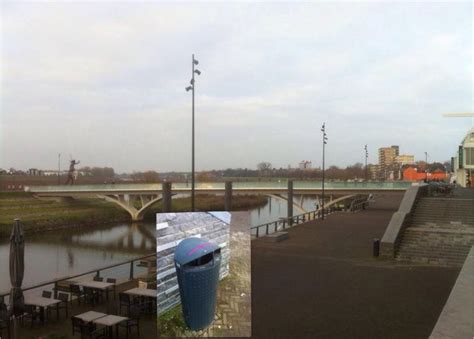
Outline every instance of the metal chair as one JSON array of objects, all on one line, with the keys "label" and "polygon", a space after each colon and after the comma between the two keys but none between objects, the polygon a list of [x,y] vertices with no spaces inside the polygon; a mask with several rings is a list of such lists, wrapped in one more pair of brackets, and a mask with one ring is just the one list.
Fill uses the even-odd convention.
[{"label": "metal chair", "polygon": [[[108,283],[113,283],[114,285],[112,290],[114,295],[114,301],[116,298],[116,279],[114,278],[107,278],[106,281]],[[106,290],[107,296],[108,298],[109,289]]]},{"label": "metal chair", "polygon": [[[80,286],[75,284],[71,284],[70,287],[70,292],[72,296],[76,296],[78,301],[79,306],[81,303],[80,299],[84,296],[84,292],[81,290]],[[72,298],[71,299],[72,301]]]},{"label": "metal chair", "polygon": [[81,330],[83,322],[82,319],[74,317],[71,317],[72,325],[72,335],[74,336],[76,332],[80,334],[81,334]]},{"label": "metal chair", "polygon": [[31,326],[32,328],[35,321],[40,319],[40,313],[36,307],[32,305],[24,305],[24,312],[22,317],[21,318],[21,323],[24,324],[24,320],[28,318],[31,322]]},{"label": "metal chair", "polygon": [[107,328],[103,327],[98,328],[95,324],[91,323],[86,323],[82,322],[81,327],[81,339],[105,339],[106,337],[106,329]]},{"label": "metal chair", "polygon": [[59,292],[57,296],[57,299],[61,300],[61,302],[57,304],[57,316],[59,320],[59,313],[61,309],[64,309],[66,314],[66,318],[68,315],[68,314],[69,294]]},{"label": "metal chair", "polygon": [[2,337],[2,334],[5,329],[6,331],[9,339],[11,338],[10,329],[10,320],[7,307],[3,302],[1,303],[0,304],[0,337]]},{"label": "metal chair", "polygon": [[103,282],[103,279],[105,278],[98,276],[94,276],[93,280],[95,280],[93,281]]},{"label": "metal chair", "polygon": [[43,290],[42,293],[42,297],[45,298],[51,298],[52,296],[52,292],[50,291]]},{"label": "metal chair", "polygon": [[118,326],[120,328],[124,328],[126,332],[126,338],[128,338],[130,333],[132,332],[132,328],[136,327],[137,332],[137,336],[140,337],[139,316],[139,311],[138,307],[134,306],[130,308],[129,316],[128,314],[129,319],[125,320],[124,321],[119,323]]},{"label": "metal chair", "polygon": [[126,307],[127,311],[126,315],[128,316],[130,312],[130,308],[135,305],[136,306],[137,305],[136,302],[134,302],[129,294],[123,293],[119,293],[119,314],[122,314],[122,307]]},{"label": "metal chair", "polygon": [[84,293],[84,297],[85,303],[88,303],[94,305],[99,302],[99,294],[93,289],[89,287],[85,287],[85,285],[83,289]]}]

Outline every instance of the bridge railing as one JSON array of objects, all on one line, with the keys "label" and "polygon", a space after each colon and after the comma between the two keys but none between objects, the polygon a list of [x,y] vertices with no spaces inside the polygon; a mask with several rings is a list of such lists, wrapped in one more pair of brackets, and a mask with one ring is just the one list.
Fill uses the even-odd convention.
[{"label": "bridge railing", "polygon": [[[92,270],[75,275],[67,276],[26,287],[22,287],[22,292],[34,290],[39,288],[48,286],[53,287],[54,295],[56,298],[58,290],[65,286],[61,284],[76,278],[83,277],[88,275],[95,274],[95,276],[100,276],[104,271],[109,270],[123,266],[122,268],[124,268],[127,276],[126,280],[131,280],[139,276],[135,272],[138,263],[143,261],[152,257],[156,257],[156,253],[155,253],[114,264]],[[5,297],[9,297],[10,291],[5,291],[0,294],[0,299],[3,299],[5,302]],[[123,273],[121,276],[123,277]]]}]

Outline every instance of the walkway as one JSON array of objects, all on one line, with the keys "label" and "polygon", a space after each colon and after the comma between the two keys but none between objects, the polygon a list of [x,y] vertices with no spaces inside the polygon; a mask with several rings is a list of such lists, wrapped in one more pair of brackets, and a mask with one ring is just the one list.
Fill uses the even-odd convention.
[{"label": "walkway", "polygon": [[370,209],[363,212],[352,214],[333,214],[324,221],[318,220],[290,229],[290,239],[279,243],[270,243],[262,239],[252,240],[252,333],[254,338],[428,338],[443,307],[459,272],[459,268],[430,267],[372,258],[372,239],[381,237],[395,209]]}]

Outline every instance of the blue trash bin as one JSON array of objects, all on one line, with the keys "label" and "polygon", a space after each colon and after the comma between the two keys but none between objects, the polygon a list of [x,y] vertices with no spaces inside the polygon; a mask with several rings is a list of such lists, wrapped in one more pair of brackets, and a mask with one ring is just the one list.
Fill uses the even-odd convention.
[{"label": "blue trash bin", "polygon": [[179,288],[184,319],[188,327],[192,330],[200,330],[209,326],[214,319],[221,258],[221,251],[220,247],[203,239],[191,237],[180,242],[176,249],[174,258]]}]

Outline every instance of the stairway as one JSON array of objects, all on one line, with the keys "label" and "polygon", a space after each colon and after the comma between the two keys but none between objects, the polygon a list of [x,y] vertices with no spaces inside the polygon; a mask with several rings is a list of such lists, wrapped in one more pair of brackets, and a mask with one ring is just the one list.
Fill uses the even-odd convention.
[{"label": "stairway", "polygon": [[461,266],[474,243],[474,200],[468,199],[436,198],[430,198],[426,197],[418,200],[408,225],[401,237],[396,255],[396,259],[422,263],[453,266]]}]

